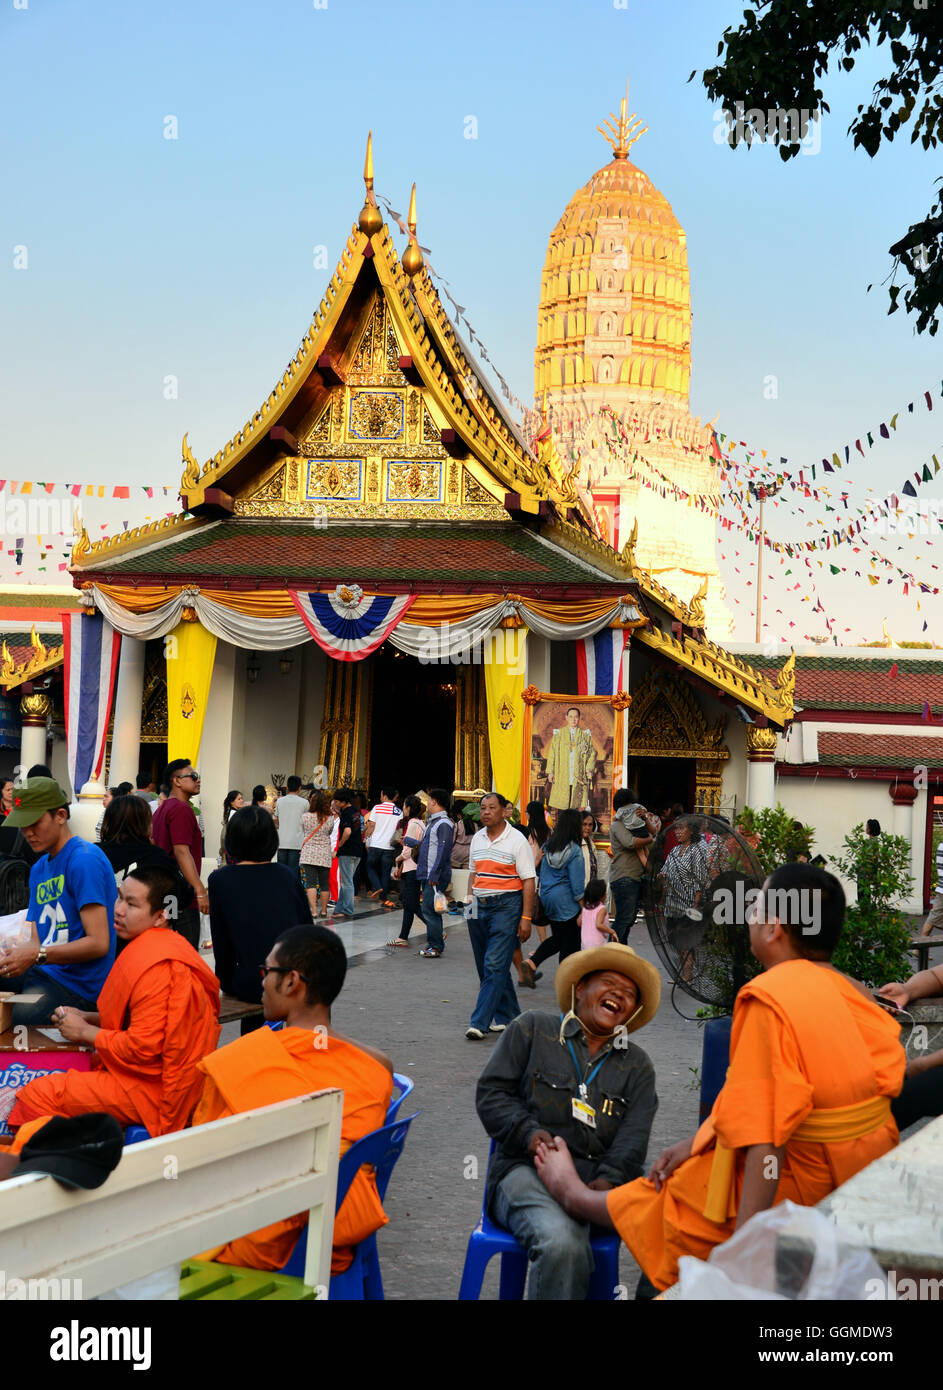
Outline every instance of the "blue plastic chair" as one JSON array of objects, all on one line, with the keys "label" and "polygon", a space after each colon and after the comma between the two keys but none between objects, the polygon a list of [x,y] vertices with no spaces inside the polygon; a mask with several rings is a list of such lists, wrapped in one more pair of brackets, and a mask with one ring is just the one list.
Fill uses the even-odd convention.
[{"label": "blue plastic chair", "polygon": [[138,1125],[131,1125],[125,1129],[124,1147],[126,1147],[149,1140],[151,1136],[144,1126]]},{"label": "blue plastic chair", "polygon": [[[479,1300],[487,1265],[493,1257],[500,1256],[499,1301],[519,1301],[523,1299],[528,1265],[527,1253],[512,1234],[495,1223],[488,1215],[483,1201],[481,1218],[478,1225],[470,1235],[458,1298],[460,1302]],[[591,1238],[594,1266],[587,1295],[587,1301],[613,1301],[619,1280],[618,1270],[621,1239],[617,1234],[599,1233]],[[493,1140],[489,1156],[489,1169],[495,1146]]]},{"label": "blue plastic chair", "polygon": [[[382,1202],[385,1197],[394,1166],[403,1149],[410,1125],[420,1112],[415,1113],[366,1136],[355,1144],[340,1158],[335,1211],[339,1210],[355,1175],[364,1163],[372,1164],[375,1168],[377,1191]],[[336,1301],[384,1301],[384,1296],[375,1232],[355,1247],[353,1263],[346,1271],[331,1276],[328,1299]],[[307,1227],[301,1233],[291,1255],[279,1273],[302,1278],[304,1274],[307,1240]]]},{"label": "blue plastic chair", "polygon": [[406,1076],[393,1072],[394,1090],[399,1087],[399,1094],[392,1097],[386,1115],[386,1124],[390,1126],[395,1120],[400,1107],[405,1099],[414,1088],[414,1082]]}]

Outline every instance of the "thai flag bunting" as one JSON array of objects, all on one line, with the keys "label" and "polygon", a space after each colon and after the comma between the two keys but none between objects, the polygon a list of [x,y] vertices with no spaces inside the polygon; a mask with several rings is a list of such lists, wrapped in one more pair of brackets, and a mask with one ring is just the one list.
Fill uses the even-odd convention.
[{"label": "thai flag bunting", "polygon": [[97,614],[63,612],[62,617],[64,641],[64,683],[68,771],[75,797],[87,781],[100,776],[103,764],[108,723],[114,691],[121,637],[105,619]]},{"label": "thai flag bunting", "polygon": [[629,633],[628,629],[606,627],[593,636],[578,642],[576,646],[578,694],[611,696],[622,690],[622,661]]},{"label": "thai flag bunting", "polygon": [[357,585],[340,585],[331,593],[290,590],[291,598],[315,641],[329,656],[341,661],[356,661],[364,659],[379,647],[402,618],[414,601],[415,595],[394,596],[366,594]]}]

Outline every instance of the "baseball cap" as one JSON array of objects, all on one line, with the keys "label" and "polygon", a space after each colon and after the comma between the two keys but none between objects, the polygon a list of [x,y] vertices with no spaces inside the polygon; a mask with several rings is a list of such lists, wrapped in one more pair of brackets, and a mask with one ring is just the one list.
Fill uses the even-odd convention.
[{"label": "baseball cap", "polygon": [[49,1175],[66,1187],[92,1189],[101,1187],[120,1160],[124,1142],[123,1129],[112,1116],[104,1114],[88,1114],[72,1118],[54,1117],[33,1134],[20,1152],[20,1161],[12,1176],[33,1173]]},{"label": "baseball cap", "polygon": [[13,806],[4,823],[11,827],[29,827],[36,823],[44,813],[69,805],[71,799],[55,779],[47,777],[30,777],[21,786],[14,785],[13,794]]}]

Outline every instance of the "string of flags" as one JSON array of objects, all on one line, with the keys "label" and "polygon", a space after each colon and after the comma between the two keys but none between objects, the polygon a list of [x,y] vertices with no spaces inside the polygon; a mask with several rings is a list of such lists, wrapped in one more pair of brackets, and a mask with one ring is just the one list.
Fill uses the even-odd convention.
[{"label": "string of flags", "polygon": [[180,488],[154,485],[126,485],[71,483],[53,483],[29,480],[0,479],[0,492],[7,491],[8,495],[20,497],[45,495],[51,497],[71,496],[76,499],[83,497],[101,499],[128,500],[139,491],[150,498],[176,496]]}]

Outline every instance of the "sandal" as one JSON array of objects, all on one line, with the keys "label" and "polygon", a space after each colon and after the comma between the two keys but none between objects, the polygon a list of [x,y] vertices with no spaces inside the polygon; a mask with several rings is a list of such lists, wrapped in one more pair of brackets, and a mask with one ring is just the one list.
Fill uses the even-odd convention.
[{"label": "sandal", "polygon": [[409,949],[410,942],[402,938],[396,938],[390,940],[386,943],[389,948]]},{"label": "sandal", "polygon": [[521,973],[519,979],[519,984],[523,987],[532,989],[536,989],[536,983],[540,975],[536,968],[530,960],[526,958],[521,962]]}]

